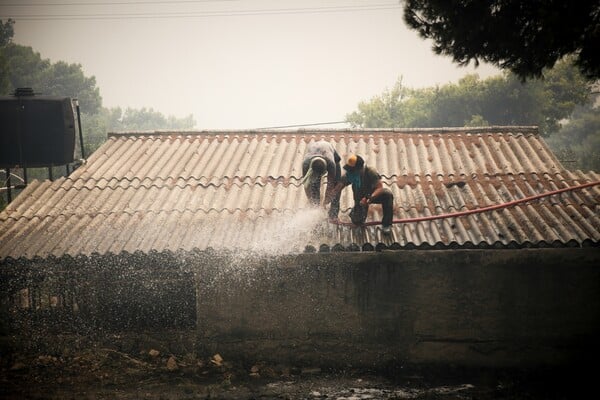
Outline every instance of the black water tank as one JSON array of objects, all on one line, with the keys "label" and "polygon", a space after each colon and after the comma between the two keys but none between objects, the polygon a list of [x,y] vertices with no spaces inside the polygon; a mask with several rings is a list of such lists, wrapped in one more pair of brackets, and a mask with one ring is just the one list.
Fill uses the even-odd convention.
[{"label": "black water tank", "polygon": [[71,98],[52,96],[36,96],[31,94],[0,97],[0,167],[4,168],[21,167],[41,167],[63,165],[73,162],[76,132],[75,120]]}]

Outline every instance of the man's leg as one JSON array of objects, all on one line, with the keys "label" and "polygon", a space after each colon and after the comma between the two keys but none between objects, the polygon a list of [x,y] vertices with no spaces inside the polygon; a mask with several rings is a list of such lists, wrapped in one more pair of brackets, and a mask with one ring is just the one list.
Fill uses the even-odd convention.
[{"label": "man's leg", "polygon": [[[313,176],[313,180],[309,181],[308,185],[305,185],[304,190],[305,188],[305,193],[311,205],[316,206],[320,206],[320,183],[321,179]],[[305,176],[310,166],[310,162],[312,158],[305,158],[303,162],[302,169],[302,175]]]},{"label": "man's leg", "polygon": [[382,224],[383,227],[389,227],[392,225],[393,217],[393,193],[388,189],[384,189],[382,193],[375,199],[372,200],[372,203],[381,204],[383,213]]},{"label": "man's leg", "polygon": [[309,189],[309,199],[312,205],[317,206],[321,205],[320,204],[320,195],[321,179],[320,177],[316,177],[316,179],[315,179],[310,182]]},{"label": "man's leg", "polygon": [[355,203],[355,204],[351,211],[349,215],[353,224],[358,225],[362,225],[365,221],[367,216],[368,210],[368,204],[367,206],[363,206],[358,203]]},{"label": "man's leg", "polygon": [[[340,205],[341,191],[338,191],[333,199],[332,199],[328,215],[330,219],[337,219],[338,217]],[[339,161],[339,156],[335,152],[336,160],[335,182],[333,182],[333,187],[340,181],[341,177],[341,169]]]},{"label": "man's leg", "polygon": [[338,217],[339,212],[340,204],[341,191],[337,193],[336,194],[331,203],[328,215],[330,219],[334,219]]}]

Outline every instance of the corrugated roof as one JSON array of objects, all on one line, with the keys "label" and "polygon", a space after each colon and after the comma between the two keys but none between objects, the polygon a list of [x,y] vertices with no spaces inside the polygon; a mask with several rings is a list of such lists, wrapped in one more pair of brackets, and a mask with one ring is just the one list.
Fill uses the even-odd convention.
[{"label": "corrugated roof", "polygon": [[[359,153],[382,174],[384,183],[395,195],[395,219],[433,215],[489,206],[576,185],[600,180],[599,174],[565,170],[533,127],[491,127],[406,130],[312,130],[291,131],[151,132],[112,134],[84,165],[67,177],[55,181],[33,182],[0,214],[0,258],[27,258],[100,253],[170,251],[212,248],[242,249],[264,252],[299,252],[307,249],[436,248],[441,247],[583,245],[600,243],[600,186],[562,193],[497,211],[432,221],[394,225],[392,237],[382,237],[377,226],[359,228],[331,225],[326,220],[324,212],[309,206],[300,183],[303,154],[309,141],[324,139],[331,141],[342,156],[351,153]],[[345,221],[352,204],[351,188],[343,191],[340,218]],[[381,220],[381,207],[373,204],[368,220]]]}]

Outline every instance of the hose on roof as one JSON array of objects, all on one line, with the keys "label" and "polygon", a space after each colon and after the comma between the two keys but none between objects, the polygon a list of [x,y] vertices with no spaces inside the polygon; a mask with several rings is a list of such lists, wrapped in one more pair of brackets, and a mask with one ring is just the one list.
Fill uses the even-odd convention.
[{"label": "hose on roof", "polygon": [[[463,216],[481,213],[510,207],[522,203],[570,191],[582,189],[598,185],[600,185],[600,180],[583,184],[555,190],[548,192],[519,199],[499,204],[463,211],[428,216],[407,218],[393,220],[392,224],[414,223]],[[357,226],[351,222],[331,221],[332,224],[343,226]],[[370,221],[362,224],[361,226],[367,226],[380,225],[381,221]]]}]

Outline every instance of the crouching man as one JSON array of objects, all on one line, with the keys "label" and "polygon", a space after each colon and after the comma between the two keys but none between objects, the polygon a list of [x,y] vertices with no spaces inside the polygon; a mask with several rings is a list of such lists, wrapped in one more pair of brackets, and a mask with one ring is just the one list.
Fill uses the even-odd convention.
[{"label": "crouching man", "polygon": [[352,185],[354,205],[350,213],[350,217],[353,224],[358,225],[363,225],[367,217],[368,209],[370,204],[381,204],[383,212],[382,225],[382,232],[385,234],[391,234],[391,229],[393,218],[393,193],[388,189],[383,187],[380,174],[373,168],[366,165],[363,158],[358,155],[352,154],[348,158],[346,163],[343,168],[345,172],[336,186],[334,192],[339,193],[345,186]]}]

